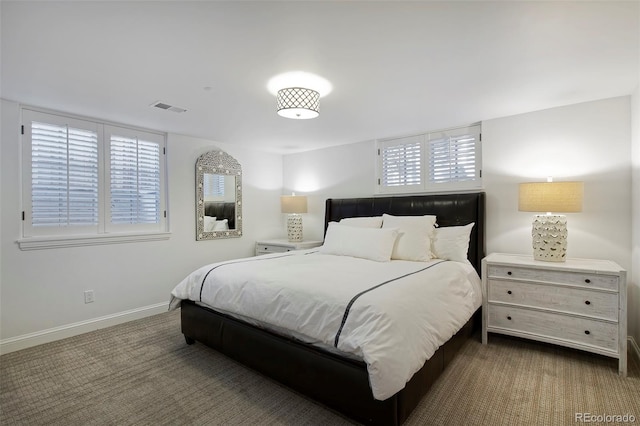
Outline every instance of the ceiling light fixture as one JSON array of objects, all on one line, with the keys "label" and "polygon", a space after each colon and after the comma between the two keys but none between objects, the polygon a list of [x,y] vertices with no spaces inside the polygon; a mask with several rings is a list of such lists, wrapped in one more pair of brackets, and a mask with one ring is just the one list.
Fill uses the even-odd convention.
[{"label": "ceiling light fixture", "polygon": [[325,79],[310,73],[299,71],[282,73],[274,77],[268,82],[268,90],[276,96],[277,100],[277,112],[281,117],[296,119],[311,119],[319,116],[319,99],[333,90],[331,84]]},{"label": "ceiling light fixture", "polygon": [[320,96],[319,92],[311,89],[295,87],[281,89],[277,93],[277,112],[280,116],[293,119],[307,119],[316,118],[319,114],[319,100]]}]

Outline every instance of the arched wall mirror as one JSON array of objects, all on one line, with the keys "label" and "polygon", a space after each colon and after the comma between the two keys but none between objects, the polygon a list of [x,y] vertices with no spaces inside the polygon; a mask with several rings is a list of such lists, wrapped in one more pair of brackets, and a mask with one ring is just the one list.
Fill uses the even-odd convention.
[{"label": "arched wall mirror", "polygon": [[206,240],[239,237],[242,235],[242,174],[241,167],[237,160],[225,152],[219,150],[204,153],[197,159],[196,166],[196,240]]}]

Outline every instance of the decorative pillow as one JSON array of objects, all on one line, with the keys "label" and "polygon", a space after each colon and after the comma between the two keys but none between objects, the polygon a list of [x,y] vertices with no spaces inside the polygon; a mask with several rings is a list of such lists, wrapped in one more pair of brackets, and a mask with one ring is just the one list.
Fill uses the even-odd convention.
[{"label": "decorative pillow", "polygon": [[468,262],[468,251],[471,231],[475,223],[471,223],[464,226],[453,226],[436,228],[432,242],[433,254],[435,258],[463,262]]},{"label": "decorative pillow", "polygon": [[224,219],[222,220],[216,220],[214,225],[213,227],[213,231],[218,231],[229,230],[228,223],[228,219]]},{"label": "decorative pillow", "polygon": [[215,217],[208,216],[204,216],[204,232],[212,232],[217,218]]},{"label": "decorative pillow", "polygon": [[381,262],[390,260],[394,244],[398,235],[398,230],[393,228],[381,229],[367,228],[342,225],[336,222],[330,222],[326,233],[324,242],[322,246],[319,250],[321,253],[357,257]]},{"label": "decorative pillow", "polygon": [[382,228],[382,216],[376,216],[374,217],[358,217],[344,218],[340,220],[340,224],[354,227],[375,228]]},{"label": "decorative pillow", "polygon": [[431,238],[435,228],[436,216],[432,215],[416,216],[395,216],[383,214],[383,228],[397,228],[400,233],[397,239],[392,252],[391,258],[394,259],[414,261],[428,261],[433,257],[431,251]]}]

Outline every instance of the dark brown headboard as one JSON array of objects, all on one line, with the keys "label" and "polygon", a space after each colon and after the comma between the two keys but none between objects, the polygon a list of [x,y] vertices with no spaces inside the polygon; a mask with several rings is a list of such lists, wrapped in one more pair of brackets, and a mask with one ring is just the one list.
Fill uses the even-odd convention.
[{"label": "dark brown headboard", "polygon": [[476,193],[400,196],[339,199],[327,199],[325,214],[325,233],[329,222],[348,217],[380,216],[385,213],[392,215],[437,215],[437,223],[440,227],[465,225],[474,222],[474,226],[471,233],[468,256],[469,260],[480,274],[481,261],[485,254],[485,192]]}]

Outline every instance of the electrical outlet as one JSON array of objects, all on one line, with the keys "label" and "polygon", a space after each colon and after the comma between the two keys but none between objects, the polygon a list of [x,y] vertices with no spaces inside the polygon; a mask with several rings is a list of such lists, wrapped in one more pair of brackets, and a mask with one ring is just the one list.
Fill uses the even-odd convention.
[{"label": "electrical outlet", "polygon": [[94,302],[94,291],[92,290],[88,290],[84,291],[84,298],[85,304],[91,303]]}]

